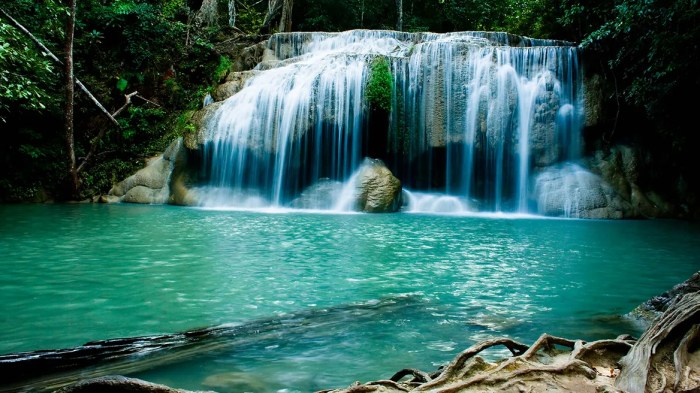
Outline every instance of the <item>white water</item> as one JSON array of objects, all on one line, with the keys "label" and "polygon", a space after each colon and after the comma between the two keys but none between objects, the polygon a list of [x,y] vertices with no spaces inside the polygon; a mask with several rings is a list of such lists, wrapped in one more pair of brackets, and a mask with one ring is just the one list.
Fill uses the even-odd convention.
[{"label": "white water", "polygon": [[[367,153],[369,136],[384,131],[370,128],[365,92],[371,59],[381,54],[390,60],[394,83],[386,156],[382,157],[405,187],[416,193],[443,193],[442,202],[422,203],[422,209],[451,213],[467,209],[466,204],[448,202],[477,200],[480,211],[538,213],[531,200],[532,173],[538,168],[578,158],[581,150],[580,135],[582,112],[577,49],[555,41],[530,39],[499,33],[470,32],[443,34],[356,30],[342,33],[293,33],[273,35],[268,45],[278,60],[259,64],[259,73],[237,94],[225,101],[208,125],[205,150],[210,182],[200,201],[205,206],[247,206],[286,207],[308,187],[324,178],[347,183]],[[330,204],[330,210],[346,210],[353,201],[339,200]]]}]

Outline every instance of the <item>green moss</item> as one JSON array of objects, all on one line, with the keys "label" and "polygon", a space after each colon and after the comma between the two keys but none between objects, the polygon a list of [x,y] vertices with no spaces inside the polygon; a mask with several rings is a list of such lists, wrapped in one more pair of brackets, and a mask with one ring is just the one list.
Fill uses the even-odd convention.
[{"label": "green moss", "polygon": [[224,79],[228,74],[232,65],[231,61],[228,57],[220,56],[218,65],[214,72],[214,81],[217,83]]},{"label": "green moss", "polygon": [[380,109],[389,112],[392,108],[392,99],[393,79],[388,60],[384,57],[375,57],[370,66],[370,73],[367,84],[366,91],[366,95],[371,109]]}]

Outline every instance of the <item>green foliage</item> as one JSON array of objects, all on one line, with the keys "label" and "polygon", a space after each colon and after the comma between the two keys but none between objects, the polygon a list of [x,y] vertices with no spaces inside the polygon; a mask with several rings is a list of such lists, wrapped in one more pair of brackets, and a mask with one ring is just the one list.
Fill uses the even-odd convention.
[{"label": "green foliage", "polygon": [[48,90],[52,85],[52,73],[55,69],[49,59],[38,53],[34,48],[34,44],[22,35],[18,30],[0,20],[0,120],[4,122],[7,114],[13,109],[22,109],[32,111],[40,111],[46,109],[45,101],[50,100],[50,94]]},{"label": "green foliage", "polygon": [[567,0],[564,4],[565,12],[560,21],[575,32],[581,40],[589,58],[595,56],[600,60],[596,69],[608,78],[611,101],[607,105],[618,110],[620,127],[615,137],[631,139],[642,143],[656,160],[653,165],[656,174],[653,181],[665,183],[659,187],[669,190],[678,189],[678,177],[668,175],[681,173],[684,182],[696,190],[700,189],[700,173],[696,169],[695,149],[700,141],[700,135],[687,127],[695,122],[695,101],[688,98],[695,96],[700,83],[700,76],[697,72],[700,56],[697,46],[700,39],[700,8],[695,0],[621,0],[609,3],[586,0]]},{"label": "green foliage", "polygon": [[366,90],[366,95],[371,109],[380,109],[389,112],[392,108],[392,99],[393,79],[388,60],[384,57],[377,57],[372,60]]},{"label": "green foliage", "polygon": [[264,21],[266,10],[260,1],[246,0],[240,0],[236,2],[237,4],[236,28],[247,33],[255,33],[259,32]]},{"label": "green foliage", "polygon": [[173,128],[172,139],[179,137],[184,137],[189,134],[193,134],[197,132],[195,124],[191,121],[194,111],[187,111],[178,116],[176,120]]},{"label": "green foliage", "polygon": [[[138,136],[141,141],[151,140],[148,136],[152,136],[156,137],[163,134],[165,130],[159,124],[163,123],[167,116],[166,112],[161,108],[149,108],[145,106],[131,106],[128,111],[128,115],[119,119],[121,135],[123,141],[130,143],[134,141]],[[154,153],[152,150],[148,153]]]},{"label": "green foliage", "polygon": [[219,56],[219,63],[216,68],[214,72],[214,76],[213,78],[216,83],[220,82],[223,79],[227,76],[232,66],[232,62],[228,57],[224,56]]},{"label": "green foliage", "polygon": [[116,84],[116,89],[120,91],[120,92],[124,92],[127,86],[128,86],[128,82],[127,80],[123,78],[119,78]]}]

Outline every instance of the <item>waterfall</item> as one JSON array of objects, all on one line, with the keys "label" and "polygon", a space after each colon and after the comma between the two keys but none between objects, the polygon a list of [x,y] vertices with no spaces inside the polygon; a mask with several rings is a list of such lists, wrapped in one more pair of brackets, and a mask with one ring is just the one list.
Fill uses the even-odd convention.
[{"label": "waterfall", "polygon": [[[537,204],[530,200],[535,176],[550,166],[579,158],[581,153],[582,103],[582,82],[577,49],[570,43],[551,40],[537,40],[503,33],[465,32],[443,34],[361,30],[338,33],[282,33],[273,35],[268,42],[268,56],[242,90],[222,103],[207,125],[203,151],[208,183],[201,201],[203,205],[246,207],[250,204],[275,207],[294,206],[294,200],[307,188],[320,181],[347,182],[369,151],[379,154],[402,184],[416,195],[435,195],[435,200],[460,202],[438,204],[442,210],[449,206],[482,211],[537,213]],[[378,128],[364,95],[372,59],[382,55],[390,61],[394,83],[387,130]],[[386,144],[386,149],[371,148],[378,141]]]}]

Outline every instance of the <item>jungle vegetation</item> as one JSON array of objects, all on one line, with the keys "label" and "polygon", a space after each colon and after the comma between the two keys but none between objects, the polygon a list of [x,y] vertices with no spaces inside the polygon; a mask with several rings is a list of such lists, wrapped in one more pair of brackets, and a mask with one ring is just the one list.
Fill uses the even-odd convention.
[{"label": "jungle vegetation", "polygon": [[[620,142],[641,143],[658,164],[658,179],[664,187],[698,189],[700,178],[693,158],[698,139],[692,116],[700,77],[697,71],[700,36],[700,8],[697,0],[616,0],[608,2],[585,0],[345,0],[82,0],[11,0],[0,5],[0,157],[0,201],[77,200],[107,192],[111,186],[143,165],[144,158],[157,154],[176,136],[188,130],[182,115],[200,107],[203,96],[222,79],[231,63],[221,44],[237,37],[256,42],[277,31],[341,31],[351,29],[391,29],[442,32],[470,30],[504,31],[536,38],[552,38],[576,42],[586,51],[586,68],[603,76],[606,104],[605,121],[600,128],[586,131],[591,147]],[[115,120],[110,119],[80,88],[71,93],[67,87],[78,79]],[[19,23],[62,62],[55,61],[18,27]],[[67,136],[69,106],[72,111],[72,147]],[[71,59],[72,77],[65,62]],[[679,176],[663,176],[671,170]],[[71,163],[70,148],[75,158]]]}]

